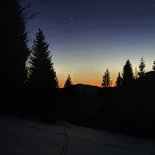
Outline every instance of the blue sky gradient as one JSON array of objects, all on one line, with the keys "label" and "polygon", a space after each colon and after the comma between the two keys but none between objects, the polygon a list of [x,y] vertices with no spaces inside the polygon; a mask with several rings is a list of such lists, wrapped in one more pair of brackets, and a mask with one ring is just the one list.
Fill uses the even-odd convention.
[{"label": "blue sky gradient", "polygon": [[38,13],[38,15],[32,20],[27,23],[27,28],[29,39],[31,44],[39,27],[44,31],[46,38],[50,45],[51,53],[52,51],[54,65],[59,79],[60,85],[62,86],[67,77],[68,74],[70,74],[74,83],[83,83],[101,86],[102,76],[107,67],[109,69],[113,82],[115,82],[118,72],[121,72],[126,60],[129,58],[133,66],[133,71],[139,65],[140,59],[143,56],[146,63],[146,71],[151,70],[153,62],[155,59],[155,0],[77,0],[29,0],[25,0],[25,4],[30,2],[31,4],[30,13]]}]

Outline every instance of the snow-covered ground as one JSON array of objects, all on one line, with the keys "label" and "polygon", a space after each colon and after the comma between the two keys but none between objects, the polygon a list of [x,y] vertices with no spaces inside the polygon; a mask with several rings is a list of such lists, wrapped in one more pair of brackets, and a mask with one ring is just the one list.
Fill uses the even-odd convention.
[{"label": "snow-covered ground", "polygon": [[34,123],[34,122],[17,119],[9,117],[0,116],[0,155],[155,155],[155,143],[154,141],[135,138],[106,132],[92,129],[75,126],[61,122],[60,125],[47,125],[39,123]]}]

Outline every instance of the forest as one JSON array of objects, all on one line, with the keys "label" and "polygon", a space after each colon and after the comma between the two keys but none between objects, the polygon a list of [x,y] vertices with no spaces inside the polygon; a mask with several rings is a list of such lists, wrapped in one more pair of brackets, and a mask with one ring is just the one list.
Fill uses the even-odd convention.
[{"label": "forest", "polygon": [[148,72],[145,72],[145,61],[142,56],[140,60],[139,69],[134,72],[129,58],[125,63],[122,70],[118,75],[115,86],[112,86],[112,81],[108,67],[103,76],[101,83],[101,87],[79,84],[73,84],[70,74],[67,78],[63,88],[59,88],[59,83],[51,53],[48,42],[46,40],[43,30],[36,28],[37,32],[33,42],[32,48],[27,47],[29,43],[26,30],[26,26],[27,20],[32,17],[26,14],[25,15],[26,9],[21,6],[19,0],[13,0],[8,3],[7,1],[1,1],[0,18],[1,16],[0,33],[1,37],[0,46],[0,93],[0,113],[4,115],[9,115],[26,119],[33,119],[40,120],[46,123],[57,123],[58,120],[64,120],[77,125],[125,134],[139,137],[155,139],[155,124],[155,102],[154,94],[155,86],[155,60],[152,64],[152,70]]}]

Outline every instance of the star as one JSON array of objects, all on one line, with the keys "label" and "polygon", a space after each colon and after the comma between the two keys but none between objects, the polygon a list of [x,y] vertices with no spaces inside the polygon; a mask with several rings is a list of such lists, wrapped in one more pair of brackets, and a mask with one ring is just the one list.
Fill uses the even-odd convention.
[{"label": "star", "polygon": [[72,17],[71,15],[70,20],[73,21],[74,19],[73,15]]}]

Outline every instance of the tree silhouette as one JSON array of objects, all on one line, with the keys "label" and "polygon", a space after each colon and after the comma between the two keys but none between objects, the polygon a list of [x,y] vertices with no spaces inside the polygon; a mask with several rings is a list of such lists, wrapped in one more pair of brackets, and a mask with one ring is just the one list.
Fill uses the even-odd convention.
[{"label": "tree silhouette", "polygon": [[107,67],[106,71],[103,76],[102,83],[102,87],[107,87],[105,88],[110,87],[111,87],[112,83],[109,70],[108,69]]},{"label": "tree silhouette", "polygon": [[[19,0],[14,0],[10,1],[1,1],[0,4],[1,7],[0,12],[1,21],[0,28],[1,41],[0,48],[0,66],[1,78],[0,76],[1,87],[4,92],[5,88],[7,91],[9,88],[10,94],[16,93],[17,95],[21,90],[25,81],[27,74],[25,66],[25,62],[26,62],[29,51],[27,47],[27,37],[25,23],[26,22],[23,13],[24,8],[19,4]],[[17,90],[19,90],[19,91],[17,94]]]},{"label": "tree silhouette", "polygon": [[133,80],[134,79],[132,66],[129,60],[127,60],[126,63],[123,68],[122,81],[123,86],[129,86],[130,84]]},{"label": "tree silhouette", "polygon": [[[1,72],[0,81],[0,93],[1,91],[0,97],[1,101],[0,108],[0,112],[10,114],[17,115],[15,116],[20,115],[24,113],[24,110],[22,110],[26,101],[26,97],[25,82],[27,75],[27,73],[25,65],[29,51],[27,45],[27,41],[26,24],[26,20],[24,14],[24,8],[20,5],[19,0],[15,0],[7,1],[2,0],[1,2],[0,0],[0,20],[1,18],[0,27],[0,74]],[[11,97],[11,101],[10,103],[10,99]]]},{"label": "tree silhouette", "polygon": [[29,59],[28,63],[30,67],[29,68],[29,74],[28,78],[31,85],[35,90],[40,92],[43,96],[43,93],[54,93],[59,86],[58,87],[58,82],[55,70],[54,71],[52,60],[51,62],[52,57],[50,52],[48,43],[45,41],[45,37],[42,30],[39,29],[37,35],[36,33],[36,38],[32,47],[32,51],[29,57]]},{"label": "tree silhouette", "polygon": [[144,68],[146,67],[145,62],[142,56],[141,58],[139,68],[139,72],[138,73],[139,77],[143,77],[145,74]]},{"label": "tree silhouette", "polygon": [[121,87],[122,85],[122,78],[120,73],[119,71],[118,76],[116,82],[116,87]]},{"label": "tree silhouette", "polygon": [[152,70],[155,71],[155,60],[153,63]]},{"label": "tree silhouette", "polygon": [[60,103],[64,103],[60,105],[62,107],[62,111],[61,113],[63,117],[63,119],[66,118],[67,120],[71,120],[74,114],[72,113],[75,105],[73,101],[75,100],[75,96],[76,94],[71,78],[69,74],[65,82],[63,92],[63,101]]},{"label": "tree silhouette", "polygon": [[72,87],[73,84],[71,78],[69,74],[65,82],[64,87],[64,88],[68,88]]}]

